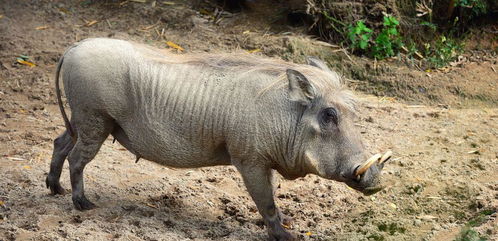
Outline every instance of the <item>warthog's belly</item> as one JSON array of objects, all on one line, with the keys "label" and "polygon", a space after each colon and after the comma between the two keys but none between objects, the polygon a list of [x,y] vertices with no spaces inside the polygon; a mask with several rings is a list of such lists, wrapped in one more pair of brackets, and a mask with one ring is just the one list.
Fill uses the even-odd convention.
[{"label": "warthog's belly", "polygon": [[187,168],[220,165],[227,165],[231,164],[230,157],[227,151],[225,143],[221,141],[208,142],[198,139],[193,138],[187,133],[180,133],[174,128],[151,126],[142,122],[142,125],[124,124],[124,128],[119,127],[113,133],[114,137],[127,149],[138,157],[163,165],[172,167]]}]

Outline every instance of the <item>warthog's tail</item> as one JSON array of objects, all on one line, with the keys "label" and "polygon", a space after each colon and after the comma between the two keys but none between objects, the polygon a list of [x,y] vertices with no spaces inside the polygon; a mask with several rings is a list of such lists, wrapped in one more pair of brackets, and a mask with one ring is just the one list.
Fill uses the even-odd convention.
[{"label": "warthog's tail", "polygon": [[65,123],[65,125],[69,135],[72,137],[73,142],[77,141],[76,140],[76,134],[73,129],[65,111],[62,101],[60,86],[60,79],[59,79],[62,66],[64,58],[67,52],[75,46],[73,44],[73,46],[67,49],[61,57],[57,66],[55,78],[55,82],[56,94],[60,110]]}]

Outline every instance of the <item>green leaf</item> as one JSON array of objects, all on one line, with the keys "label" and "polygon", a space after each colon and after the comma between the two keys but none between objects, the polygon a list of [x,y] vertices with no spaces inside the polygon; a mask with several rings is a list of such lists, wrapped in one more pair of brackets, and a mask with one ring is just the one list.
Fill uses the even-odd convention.
[{"label": "green leaf", "polygon": [[389,28],[387,31],[388,34],[391,35],[398,35],[397,29],[395,28]]},{"label": "green leaf", "polygon": [[385,26],[389,26],[390,22],[389,18],[386,16],[384,16],[383,21],[383,25]]},{"label": "green leaf", "polygon": [[365,50],[367,48],[368,44],[368,42],[366,41],[360,41],[359,46],[361,49]]},{"label": "green leaf", "polygon": [[365,26],[363,21],[361,20],[360,19],[357,23],[357,27],[360,29],[363,29],[367,27]]},{"label": "green leaf", "polygon": [[437,28],[437,25],[426,21],[424,21],[420,23],[422,26],[427,26],[433,30],[434,32]]},{"label": "green leaf", "polygon": [[356,28],[358,31],[358,33],[367,32],[372,32],[372,30],[367,27],[362,20],[360,20],[357,22],[357,26]]}]

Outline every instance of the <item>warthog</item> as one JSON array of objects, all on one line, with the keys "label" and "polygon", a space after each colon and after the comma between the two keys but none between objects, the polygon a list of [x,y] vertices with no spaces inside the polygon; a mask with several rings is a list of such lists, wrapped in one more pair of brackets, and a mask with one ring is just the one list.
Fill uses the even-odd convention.
[{"label": "warthog", "polygon": [[[56,91],[60,109],[66,125],[66,131],[55,140],[52,159],[46,183],[52,194],[63,194],[64,190],[59,182],[64,160],[68,156],[72,191],[72,200],[76,209],[85,210],[96,207],[84,196],[83,169],[96,155],[104,141],[110,134],[128,150],[137,156],[166,166],[188,168],[221,165],[234,165],[242,176],[248,191],[264,220],[271,240],[291,240],[294,236],[281,225],[288,221],[277,209],[273,196],[272,176],[275,169],[288,180],[311,174],[342,182],[366,194],[371,194],[379,190],[380,171],[391,153],[382,156],[378,154],[367,160],[363,145],[354,125],[354,97],[341,85],[339,76],[318,59],[309,57],[309,65],[301,65],[247,55],[177,55],[126,41],[100,38],[84,40],[72,46],[64,53],[57,67],[56,80]],[[59,76],[61,71],[67,99],[72,112],[70,122],[63,108],[59,86]]]}]

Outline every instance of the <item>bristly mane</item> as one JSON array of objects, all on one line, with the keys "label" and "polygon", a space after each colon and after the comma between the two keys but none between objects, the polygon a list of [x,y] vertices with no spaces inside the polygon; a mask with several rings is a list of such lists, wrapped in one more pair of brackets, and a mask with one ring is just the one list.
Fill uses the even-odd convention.
[{"label": "bristly mane", "polygon": [[233,72],[237,72],[241,75],[257,72],[267,74],[275,77],[275,81],[262,90],[261,94],[273,88],[282,88],[287,86],[287,79],[285,75],[287,69],[293,69],[299,71],[311,81],[315,87],[323,93],[334,94],[340,99],[344,107],[348,109],[352,112],[356,112],[356,101],[352,92],[346,89],[340,76],[334,72],[325,71],[310,65],[298,64],[287,62],[282,60],[263,57],[246,53],[214,54],[203,53],[187,54],[175,54],[168,50],[164,49],[156,49],[146,45],[134,43],[133,46],[142,57],[146,59],[157,63],[174,64],[186,64],[210,67],[215,69],[226,70]]}]

